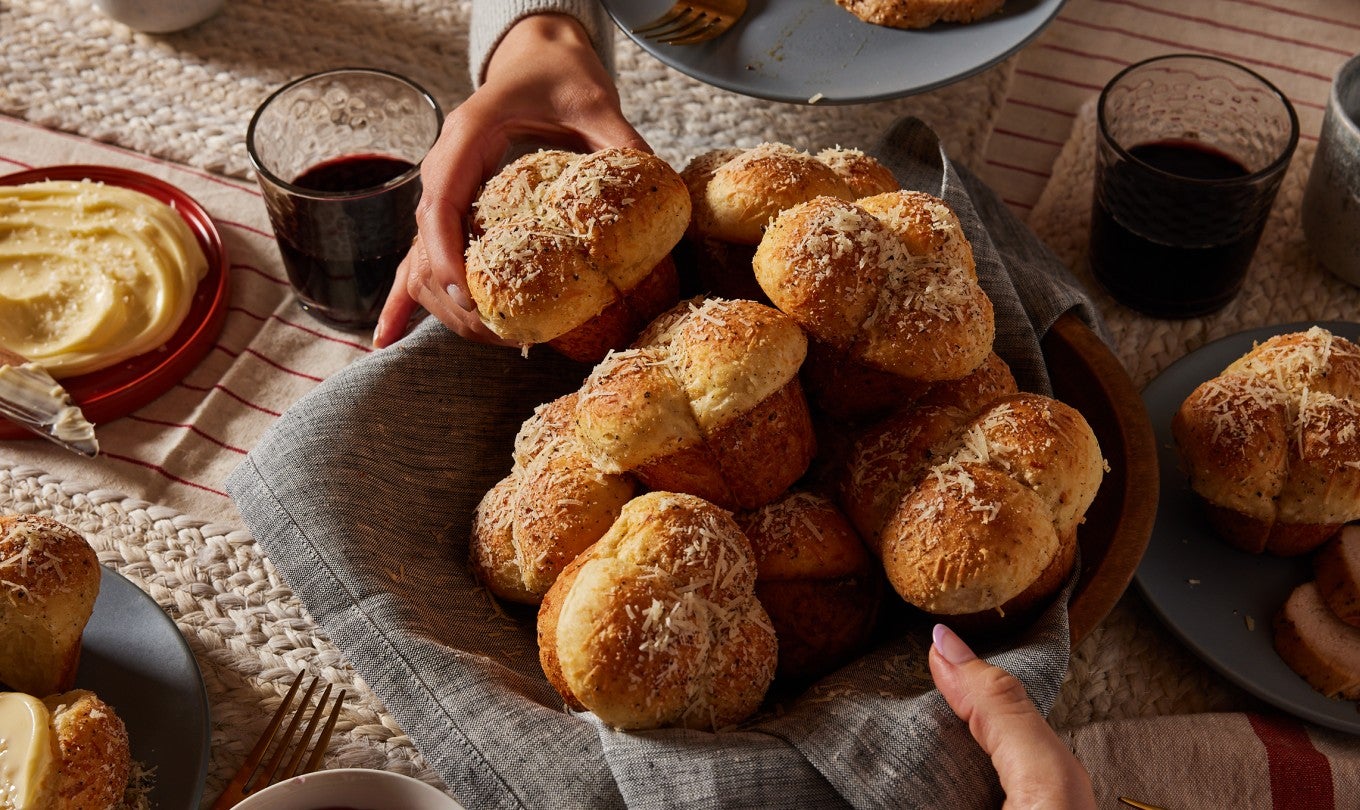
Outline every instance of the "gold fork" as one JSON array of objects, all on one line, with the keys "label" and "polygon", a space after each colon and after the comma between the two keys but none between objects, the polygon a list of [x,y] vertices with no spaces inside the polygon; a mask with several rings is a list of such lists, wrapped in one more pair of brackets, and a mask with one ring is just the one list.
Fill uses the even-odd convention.
[{"label": "gold fork", "polygon": [[289,760],[283,769],[278,770],[283,757],[287,752],[319,680],[313,678],[287,726],[273,755],[267,764],[261,769],[260,764],[284,719],[301,684],[304,674],[299,672],[277,711],[240,768],[214,804],[211,810],[228,810],[252,793],[275,782],[316,770],[325,752],[342,707],[346,692],[341,690],[327,719],[310,757],[305,764],[300,763],[331,694],[331,685],[327,684]]},{"label": "gold fork", "polygon": [[747,8],[747,0],[676,0],[669,10],[650,22],[632,29],[634,34],[669,45],[684,45],[700,43],[714,38],[726,32],[740,18]]}]

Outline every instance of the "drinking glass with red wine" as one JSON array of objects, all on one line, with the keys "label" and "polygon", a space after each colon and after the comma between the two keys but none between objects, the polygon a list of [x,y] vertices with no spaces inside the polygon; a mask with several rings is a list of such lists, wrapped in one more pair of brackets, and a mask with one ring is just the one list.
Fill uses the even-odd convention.
[{"label": "drinking glass with red wine", "polygon": [[247,145],[290,283],[303,309],[324,323],[343,329],[371,329],[376,323],[397,268],[417,233],[415,213],[421,192],[419,164],[439,135],[443,114],[433,96],[409,79],[377,69],[345,68],[305,76],[283,86],[266,99],[253,116],[247,132]]},{"label": "drinking glass with red wine", "polygon": [[1226,306],[1239,292],[1277,192],[1298,141],[1299,123],[1290,101],[1266,79],[1239,65],[1215,57],[1177,54],[1148,59],[1122,70],[1104,87],[1097,106],[1097,151],[1090,240],[1090,265],[1094,277],[1117,301],[1135,310],[1158,317],[1185,318],[1209,314]]}]

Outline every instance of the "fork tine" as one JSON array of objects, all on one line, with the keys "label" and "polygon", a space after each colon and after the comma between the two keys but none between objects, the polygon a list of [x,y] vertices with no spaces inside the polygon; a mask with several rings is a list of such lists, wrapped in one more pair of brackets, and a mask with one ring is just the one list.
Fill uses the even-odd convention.
[{"label": "fork tine", "polygon": [[695,30],[687,32],[682,35],[673,35],[665,39],[657,40],[664,44],[671,45],[685,45],[699,43],[717,36],[725,31],[727,27],[721,18],[714,18],[705,25]]},{"label": "fork tine", "polygon": [[301,684],[304,673],[299,671],[286,695],[257,742],[248,755],[241,767],[241,771],[251,775],[259,765],[283,720],[287,715],[288,709]]},{"label": "fork tine", "polygon": [[[304,730],[302,736],[295,741],[292,755],[283,771],[277,778],[281,781],[296,775],[298,767],[307,752],[307,748],[315,731],[332,689],[331,685],[327,684],[318,702],[313,709],[307,725]],[[299,719],[305,710],[305,702],[299,708],[297,716]]]},{"label": "fork tine", "polygon": [[342,689],[316,743],[312,753],[301,773],[309,773],[317,769],[327,748],[346,696],[346,690]]},{"label": "fork tine", "polygon": [[679,2],[666,12],[650,22],[632,29],[632,33],[643,36],[650,36],[655,34],[658,30],[686,22],[698,12],[692,7]]},{"label": "fork tine", "polygon": [[274,780],[275,775],[282,759],[305,713],[305,709],[320,679],[313,678],[291,719],[273,755],[268,763],[260,773],[256,784],[271,784]]},{"label": "fork tine", "polygon": [[674,38],[682,38],[694,35],[711,27],[717,21],[711,15],[703,12],[688,20],[683,24],[677,25],[667,29],[656,31],[646,36],[663,43]]}]

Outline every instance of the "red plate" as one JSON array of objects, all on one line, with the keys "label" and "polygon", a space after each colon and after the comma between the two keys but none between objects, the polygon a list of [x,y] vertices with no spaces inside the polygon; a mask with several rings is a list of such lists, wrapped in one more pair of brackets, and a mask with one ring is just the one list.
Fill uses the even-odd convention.
[{"label": "red plate", "polygon": [[[228,298],[228,260],[221,236],[206,210],[184,191],[162,180],[131,170],[101,165],[64,165],[28,170],[0,177],[0,184],[13,185],[50,180],[90,180],[139,191],[172,206],[190,227],[207,259],[208,271],[197,287],[189,310],[179,329],[162,346],[108,368],[59,380],[90,421],[96,424],[111,421],[139,409],[165,393],[191,371],[215,344],[224,323]],[[0,440],[32,438],[32,434],[9,421],[0,419]]]}]

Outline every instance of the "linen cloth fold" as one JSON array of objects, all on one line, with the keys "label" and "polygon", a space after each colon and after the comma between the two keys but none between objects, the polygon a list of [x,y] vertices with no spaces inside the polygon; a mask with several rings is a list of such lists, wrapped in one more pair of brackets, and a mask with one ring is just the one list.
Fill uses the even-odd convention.
[{"label": "linen cloth fold", "polygon": [[[736,730],[716,733],[681,730],[625,732],[608,729],[589,713],[569,713],[539,670],[533,610],[496,604],[467,568],[469,530],[477,502],[509,469],[513,436],[535,407],[579,386],[589,369],[541,350],[528,357],[464,341],[430,318],[394,347],[363,358],[318,386],[282,416],[230,476],[227,487],[249,529],[317,621],[353,664],[460,801],[474,807],[727,807],[808,806],[994,807],[1001,794],[992,766],[932,685],[927,667],[928,625],[918,622],[892,634],[865,655],[796,695],[778,699]],[[980,280],[997,308],[997,352],[1011,364],[1023,388],[1048,391],[1038,340],[1056,318],[1073,307],[1096,329],[1098,317],[1066,270],[981,182],[948,160],[935,134],[922,122],[908,117],[889,129],[875,151],[905,187],[936,193],[954,208],[972,242]],[[1069,589],[1022,635],[983,655],[1016,675],[1045,715],[1053,708],[1067,664],[1069,631],[1065,607]]]}]

